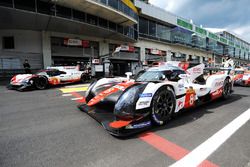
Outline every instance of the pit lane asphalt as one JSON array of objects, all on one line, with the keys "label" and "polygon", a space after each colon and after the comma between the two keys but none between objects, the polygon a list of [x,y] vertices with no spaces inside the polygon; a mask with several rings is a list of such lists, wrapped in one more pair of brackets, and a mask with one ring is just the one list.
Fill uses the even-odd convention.
[{"label": "pit lane asphalt", "polygon": [[[118,139],[110,135],[94,120],[84,113],[81,112],[76,108],[77,102],[70,99],[74,97],[62,97],[62,92],[57,88],[40,91],[20,92],[7,90],[4,86],[0,86],[0,167],[15,166],[31,167],[38,166],[55,166],[60,167],[79,166],[97,167],[95,166],[108,167],[118,167],[139,166],[148,167],[157,166],[159,167],[172,165],[175,161],[150,145],[144,142],[136,136],[125,139]],[[236,87],[234,93],[231,98],[225,101],[219,100],[182,113],[178,115],[165,126],[153,129],[150,131],[172,142],[183,148],[191,151],[250,107],[250,88]],[[208,160],[213,163],[220,166],[232,167],[241,166],[245,167],[250,166],[250,122],[248,122],[242,127],[209,157]],[[78,93],[84,95],[83,91]]]}]

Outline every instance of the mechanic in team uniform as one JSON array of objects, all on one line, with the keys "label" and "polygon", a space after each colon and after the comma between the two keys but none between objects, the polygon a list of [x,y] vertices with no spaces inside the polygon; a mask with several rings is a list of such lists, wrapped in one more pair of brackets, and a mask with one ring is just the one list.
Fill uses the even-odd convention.
[{"label": "mechanic in team uniform", "polygon": [[24,66],[25,72],[26,74],[30,74],[31,72],[30,67],[31,69],[31,67],[27,59],[26,58],[23,64],[23,68]]}]

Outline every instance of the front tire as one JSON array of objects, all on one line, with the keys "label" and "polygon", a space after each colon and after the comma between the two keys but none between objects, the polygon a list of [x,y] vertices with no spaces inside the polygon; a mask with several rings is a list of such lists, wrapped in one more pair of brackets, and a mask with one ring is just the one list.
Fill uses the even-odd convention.
[{"label": "front tire", "polygon": [[48,79],[47,78],[43,76],[39,76],[34,82],[35,87],[40,90],[46,89],[48,85]]},{"label": "front tire", "polygon": [[153,98],[152,103],[152,110],[151,117],[154,124],[159,125],[163,125],[167,123],[169,121],[173,114],[175,110],[176,102],[176,100],[174,92],[170,87],[163,87],[158,90]]}]

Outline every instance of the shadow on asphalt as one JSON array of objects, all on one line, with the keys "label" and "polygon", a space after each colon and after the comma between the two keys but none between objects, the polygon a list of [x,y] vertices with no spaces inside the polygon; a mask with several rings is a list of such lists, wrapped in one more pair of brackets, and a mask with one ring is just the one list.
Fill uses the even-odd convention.
[{"label": "shadow on asphalt", "polygon": [[233,94],[231,94],[233,95],[229,98],[225,100],[220,98],[214,101],[209,102],[196,107],[196,108],[189,109],[178,112],[173,118],[173,119],[169,121],[166,125],[160,126],[154,126],[149,129],[146,131],[139,133],[127,137],[117,138],[122,140],[138,138],[138,135],[147,135],[147,132],[156,132],[162,130],[170,129],[193,122],[207,114],[211,114],[215,113],[210,110],[213,109],[214,109],[224,105],[226,105],[235,101],[237,101],[243,98],[244,97],[248,97],[247,95]]},{"label": "shadow on asphalt", "polygon": [[207,114],[212,114],[215,112],[211,111],[211,110],[219,107],[225,105],[229,104],[235,101],[237,101],[244,97],[248,97],[245,95],[233,94],[230,98],[225,100],[221,98],[214,101],[209,102],[201,105],[195,108],[184,110],[176,114],[172,120],[164,126],[156,127],[151,130],[156,131],[162,129],[168,129],[180,126],[197,120],[198,119]]},{"label": "shadow on asphalt", "polygon": [[[88,84],[91,82],[83,82],[85,83],[81,82],[77,82],[73,83],[70,83],[58,85],[47,86],[49,87],[45,89],[44,90],[51,90],[58,89],[62,88],[66,86],[71,86],[81,84]],[[44,91],[42,90],[40,90],[33,87],[29,87],[31,88],[28,88],[24,90],[23,90],[19,92],[24,92],[39,91]],[[7,88],[5,89],[9,89],[7,87],[9,83],[9,79],[8,81],[3,80],[5,81],[1,81],[0,84],[0,86],[4,86]]]}]

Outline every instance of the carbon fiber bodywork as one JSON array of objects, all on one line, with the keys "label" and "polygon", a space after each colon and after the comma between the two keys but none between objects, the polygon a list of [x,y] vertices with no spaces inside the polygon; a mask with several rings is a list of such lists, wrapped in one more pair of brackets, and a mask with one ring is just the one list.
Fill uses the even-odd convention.
[{"label": "carbon fiber bodywork", "polygon": [[86,105],[88,104],[82,104],[78,106],[79,109],[84,112],[90,116],[98,122],[111,134],[115,136],[122,137],[129,136],[146,130],[153,126],[152,125],[149,114],[145,114],[145,116],[138,120],[134,120],[127,126],[125,126],[121,128],[112,128],[110,125],[111,122],[117,121],[117,117],[114,115],[113,110],[108,110],[109,107],[108,106],[105,110],[99,107],[90,107]]}]

